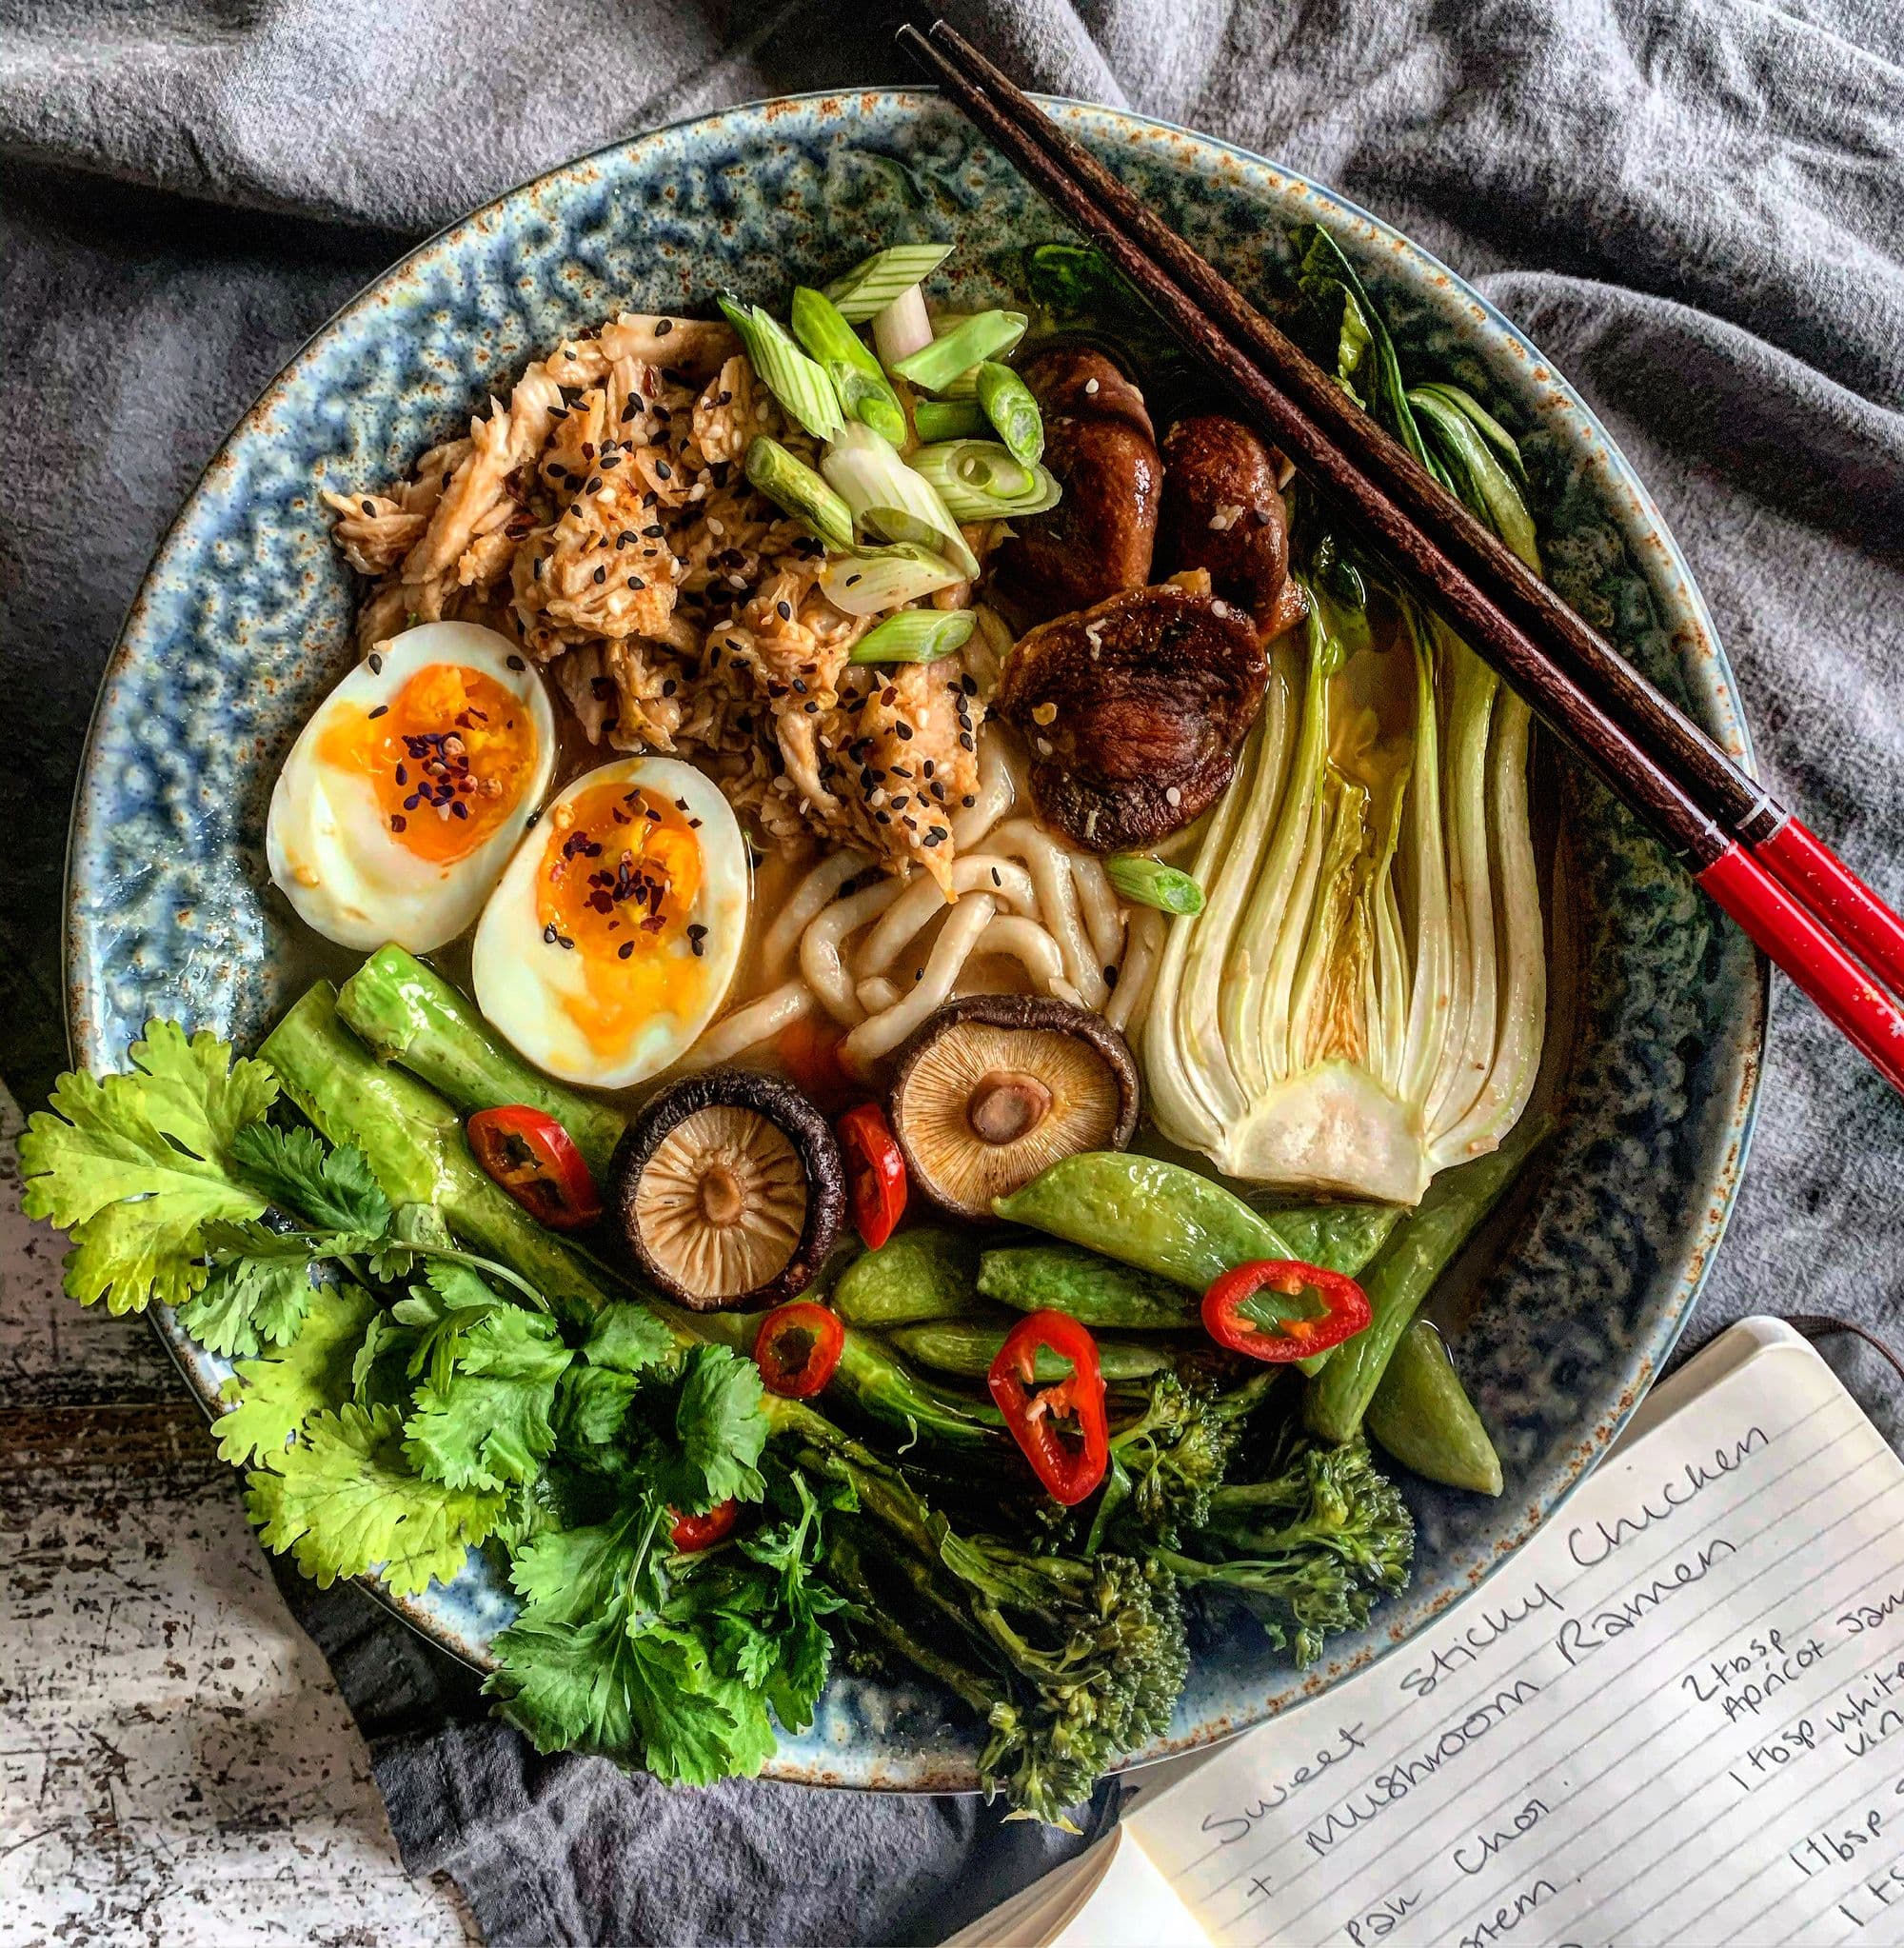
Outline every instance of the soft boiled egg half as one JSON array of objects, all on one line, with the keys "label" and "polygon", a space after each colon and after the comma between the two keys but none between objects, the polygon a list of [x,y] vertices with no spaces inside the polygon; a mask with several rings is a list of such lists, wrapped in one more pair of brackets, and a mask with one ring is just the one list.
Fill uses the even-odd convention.
[{"label": "soft boiled egg half", "polygon": [[626,1087],[656,1074],[685,1053],[720,1006],[742,953],[749,901],[748,854],[734,814],[715,783],[685,763],[651,755],[615,763],[586,773],[564,789],[512,857],[477,927],[471,971],[481,1012],[530,1061],[555,1077],[607,1088]]},{"label": "soft boiled egg half", "polygon": [[503,635],[475,624],[445,622],[415,627],[390,640],[345,677],[306,725],[278,777],[268,816],[267,851],[270,875],[309,926],[346,946],[368,949],[391,941],[422,953],[454,939],[476,919],[548,786],[556,755],[556,728],[538,673]]}]

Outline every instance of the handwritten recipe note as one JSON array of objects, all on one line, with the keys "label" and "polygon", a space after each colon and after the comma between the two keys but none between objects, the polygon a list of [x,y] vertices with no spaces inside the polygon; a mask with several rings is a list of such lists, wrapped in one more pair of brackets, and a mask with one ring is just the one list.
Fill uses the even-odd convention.
[{"label": "handwritten recipe note", "polygon": [[1764,1344],[1603,1466],[1517,1560],[1450,1617],[1373,1669],[1240,1741],[1135,1815],[1132,1835],[1213,1943],[1341,1948],[1500,1948],[1904,1942],[1904,1468],[1815,1353],[1794,1338]]}]

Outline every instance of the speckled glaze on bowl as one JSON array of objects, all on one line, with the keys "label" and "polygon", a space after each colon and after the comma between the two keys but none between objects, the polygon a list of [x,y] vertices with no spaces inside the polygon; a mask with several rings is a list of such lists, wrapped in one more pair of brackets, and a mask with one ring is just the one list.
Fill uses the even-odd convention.
[{"label": "speckled glaze on bowl", "polygon": [[[115,1066],[149,1017],[172,1017],[250,1045],[310,976],[286,905],[267,889],[262,824],[275,770],[306,714],[349,663],[352,581],[329,543],[317,491],[393,478],[539,350],[619,309],[703,308],[725,286],[773,301],[884,241],[948,238],[955,296],[971,302],[1007,283],[1012,250],[1065,229],[957,114],[932,95],[880,91],[770,101],[682,124],[572,164],[479,211],[421,248],[347,307],[303,349],[223,446],[159,550],[103,683],[76,807],[69,868],[69,1004],[74,1053],[87,1066]],[[1208,1741],[1259,1719],[1398,1643],[1488,1574],[1590,1469],[1666,1358],[1723,1230],[1749,1132],[1765,1014],[1764,970],[1653,842],[1593,781],[1560,764],[1573,916],[1557,953],[1557,984],[1575,990],[1556,1053],[1558,1126],[1460,1345],[1467,1380],[1500,1445],[1508,1488],[1497,1503],[1410,1485],[1421,1534],[1415,1583],[1367,1632],[1300,1677],[1240,1617],[1205,1631],[1170,1735],[1146,1757]],[[1059,117],[1245,289],[1273,290],[1291,223],[1326,220],[1384,303],[1412,370],[1458,377],[1520,435],[1536,480],[1551,577],[1570,601],[1737,756],[1750,757],[1730,676],[1701,600],[1646,493],[1579,399],[1499,314],[1405,238],[1319,186],[1220,142],[1099,108],[1053,103]],[[769,1774],[790,1779],[925,1790],[973,1786],[978,1740],[933,1692],[838,1680],[809,1734],[784,1741]],[[436,1640],[477,1662],[511,1602],[489,1562],[474,1553],[456,1581],[395,1607]],[[165,1317],[160,1329],[208,1407],[228,1372]]]}]

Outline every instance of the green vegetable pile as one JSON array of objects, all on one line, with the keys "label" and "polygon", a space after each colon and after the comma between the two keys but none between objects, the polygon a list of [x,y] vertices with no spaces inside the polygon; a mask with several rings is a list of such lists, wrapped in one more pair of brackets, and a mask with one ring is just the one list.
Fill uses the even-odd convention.
[{"label": "green vegetable pile", "polygon": [[[898,1656],[962,1699],[987,1725],[982,1776],[1021,1812],[1058,1822],[1120,1756],[1163,1735],[1186,1669],[1184,1592],[1224,1592],[1255,1609],[1275,1641],[1304,1660],[1405,1580],[1412,1536],[1407,1511],[1358,1440],[1333,1452],[1295,1440],[1249,1468],[1246,1417],[1272,1383],[1150,1357],[1113,1366],[1121,1414],[1106,1492],[1063,1516],[1035,1493],[991,1406],[913,1371],[880,1333],[854,1323],[829,1398],[848,1424],[762,1390],[747,1319],[684,1315],[536,1223],[474,1164],[460,1117],[515,1083],[511,1058],[446,983],[387,948],[347,989],[346,1007],[462,1101],[372,1052],[322,984],[290,1010],[254,1057],[155,1022],[120,1076],[66,1076],[22,1143],[29,1212],[69,1231],[68,1291],[123,1313],[160,1300],[202,1344],[235,1361],[216,1431],[221,1454],[248,1471],[248,1506],[264,1541],[321,1583],[374,1573],[397,1596],[453,1578],[478,1547],[505,1559],[521,1611],[494,1640],[488,1692],[541,1747],[595,1749],[688,1784],[759,1771],[778,1734],[809,1726],[839,1640],[861,1661]],[[892,1324],[986,1305],[963,1243],[914,1229],[839,1278],[843,1317]],[[986,1285],[1039,1302],[1056,1279],[1089,1309],[1075,1265],[1035,1243],[987,1254]],[[742,1516],[726,1541],[690,1554],[674,1545],[674,1523],[733,1501]],[[1158,1304],[1162,1284],[1099,1260],[1108,1290]]]}]

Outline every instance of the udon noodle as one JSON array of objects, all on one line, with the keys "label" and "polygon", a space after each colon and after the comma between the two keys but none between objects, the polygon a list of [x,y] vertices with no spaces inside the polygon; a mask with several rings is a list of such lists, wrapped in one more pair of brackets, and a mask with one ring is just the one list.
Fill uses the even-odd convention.
[{"label": "udon noodle", "polygon": [[922,876],[863,883],[874,862],[854,850],[830,853],[801,878],[764,934],[764,991],[736,1007],[709,1027],[688,1058],[694,1067],[728,1062],[765,1043],[804,1015],[823,1010],[846,1033],[842,1052],[849,1065],[861,1069],[888,1054],[962,984],[976,962],[993,957],[1014,963],[1030,990],[1101,1012],[1120,1030],[1138,1017],[1156,971],[1165,917],[1150,907],[1127,907],[1119,898],[1101,860],[1013,810],[1029,800],[1016,754],[1004,733],[988,725],[982,740],[980,783],[974,802],[953,821],[958,850],[949,905],[938,884]]}]

